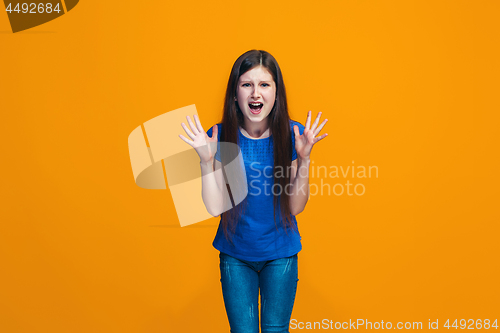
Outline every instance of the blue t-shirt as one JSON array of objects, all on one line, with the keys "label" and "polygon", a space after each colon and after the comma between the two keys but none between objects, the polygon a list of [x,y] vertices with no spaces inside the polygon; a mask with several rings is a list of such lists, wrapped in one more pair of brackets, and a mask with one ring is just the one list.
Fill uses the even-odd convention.
[{"label": "blue t-shirt", "polygon": [[[287,228],[285,233],[279,211],[279,207],[274,211],[274,193],[279,194],[279,187],[273,188],[274,176],[274,155],[272,134],[269,138],[251,139],[246,137],[238,129],[238,142],[243,158],[247,180],[248,195],[245,200],[246,204],[238,221],[233,234],[228,227],[229,235],[232,243],[226,239],[220,222],[213,244],[216,249],[239,259],[250,261],[262,261],[288,257],[298,253],[302,248],[300,234],[298,230],[296,218],[292,214],[292,221],[294,228]],[[304,126],[298,122],[290,121],[292,143],[292,161],[298,157],[295,148],[295,135],[293,129],[294,124],[298,126],[301,135],[304,130]],[[222,124],[218,124],[218,143],[222,130]],[[218,149],[215,158],[220,161],[220,149]],[[207,132],[208,136],[212,137],[212,127]],[[288,171],[284,168],[283,173]],[[276,213],[276,223],[274,219]]]}]

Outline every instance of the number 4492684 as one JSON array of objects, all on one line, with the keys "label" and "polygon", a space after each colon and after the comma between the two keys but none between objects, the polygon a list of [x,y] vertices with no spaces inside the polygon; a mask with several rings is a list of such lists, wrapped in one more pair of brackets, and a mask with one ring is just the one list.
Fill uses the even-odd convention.
[{"label": "number 4492684", "polygon": [[59,7],[59,3],[58,2],[54,8],[52,4],[53,3],[33,3],[27,4],[29,3],[17,3],[13,10],[12,7],[12,3],[9,3],[9,4],[6,9],[6,11],[10,13],[14,12],[21,13],[50,13],[55,12],[59,13],[61,11]]},{"label": "number 4492684", "polygon": [[471,319],[465,320],[467,319],[455,319],[453,323],[450,326],[450,322],[449,318],[443,326],[449,329],[452,328],[459,329],[457,328],[464,329],[489,329],[491,328],[498,329],[497,319],[495,319],[492,323],[489,319],[485,319],[483,320],[479,319],[475,320]]}]

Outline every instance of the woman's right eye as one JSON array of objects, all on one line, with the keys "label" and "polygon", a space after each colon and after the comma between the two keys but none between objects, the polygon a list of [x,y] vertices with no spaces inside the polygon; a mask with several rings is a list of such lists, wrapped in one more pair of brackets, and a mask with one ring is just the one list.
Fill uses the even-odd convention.
[{"label": "woman's right eye", "polygon": [[246,87],[250,85],[251,84],[247,83],[245,83],[241,86]]}]

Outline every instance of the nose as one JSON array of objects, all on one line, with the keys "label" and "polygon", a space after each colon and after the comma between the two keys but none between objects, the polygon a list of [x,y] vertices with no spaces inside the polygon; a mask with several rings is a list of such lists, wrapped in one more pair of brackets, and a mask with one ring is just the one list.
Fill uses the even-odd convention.
[{"label": "nose", "polygon": [[259,97],[260,97],[260,91],[258,87],[259,86],[255,86],[255,88],[254,88],[252,93],[252,97],[255,99]]}]

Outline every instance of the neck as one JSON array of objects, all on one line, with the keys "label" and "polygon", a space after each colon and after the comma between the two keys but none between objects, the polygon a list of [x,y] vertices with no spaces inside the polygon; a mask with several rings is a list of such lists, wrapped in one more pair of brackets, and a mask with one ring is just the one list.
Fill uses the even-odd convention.
[{"label": "neck", "polygon": [[261,138],[268,137],[269,135],[269,127],[267,123],[267,119],[257,123],[249,121],[246,118],[243,127],[244,130],[250,137],[255,138]]}]

